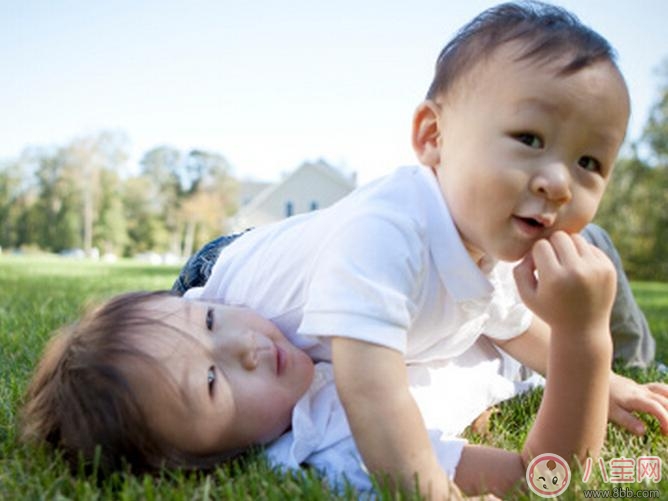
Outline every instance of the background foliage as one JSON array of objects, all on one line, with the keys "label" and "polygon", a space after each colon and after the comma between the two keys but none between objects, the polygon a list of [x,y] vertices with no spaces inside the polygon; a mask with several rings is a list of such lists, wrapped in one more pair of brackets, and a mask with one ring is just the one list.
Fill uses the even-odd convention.
[{"label": "background foliage", "polygon": [[[141,160],[138,175],[123,176],[122,172],[128,156],[127,139],[122,134],[105,131],[95,135],[76,139],[63,147],[28,147],[18,158],[0,164],[0,247],[7,249],[39,249],[56,252],[74,248],[89,250],[93,247],[120,255],[131,255],[143,251],[169,252],[186,257],[202,243],[226,231],[226,220],[236,209],[237,187],[228,162],[218,153],[195,150],[184,153],[168,146],[160,146],[146,152]],[[660,70],[661,81],[659,95],[641,137],[624,148],[596,219],[611,235],[624,261],[630,278],[668,281],[668,59]]]},{"label": "background foliage", "polygon": [[659,99],[653,108],[643,134],[639,141],[630,145],[627,152],[620,157],[596,219],[610,234],[624,260],[626,271],[631,277],[639,279],[668,280],[668,59],[659,70],[662,79]]},{"label": "background foliage", "polygon": [[145,251],[170,252],[176,255],[190,255],[195,247],[224,232],[227,218],[236,208],[236,182],[230,175],[230,166],[221,154],[197,150],[185,153],[167,146],[157,147],[145,153],[141,161],[138,175],[121,176],[127,158],[127,140],[122,134],[105,131],[96,135],[79,138],[64,146],[51,148],[37,147],[27,148],[19,158],[0,165],[0,246],[7,249],[34,248],[56,252],[79,247],[89,252],[94,246],[103,253],[129,255]]}]

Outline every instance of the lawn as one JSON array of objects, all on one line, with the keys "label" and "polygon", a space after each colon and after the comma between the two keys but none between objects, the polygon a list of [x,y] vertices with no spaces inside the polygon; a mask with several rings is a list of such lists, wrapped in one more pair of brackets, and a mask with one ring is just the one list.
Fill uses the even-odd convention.
[{"label": "lawn", "polygon": [[[142,499],[146,500],[161,499],[189,500],[194,499],[355,499],[354,492],[331,493],[313,471],[300,477],[280,475],[267,467],[259,451],[227,463],[209,474],[166,471],[155,477],[117,474],[100,483],[82,474],[71,474],[60,459],[50,451],[25,447],[17,443],[17,417],[22,397],[32,370],[46,340],[54,329],[77,318],[83,307],[116,293],[128,290],[169,288],[178,271],[177,267],[151,266],[128,262],[110,264],[70,261],[57,258],[32,258],[0,256],[0,499]],[[481,435],[467,431],[468,440],[518,450],[531,424],[541,394],[537,392],[504,404],[492,418],[489,431]],[[638,299],[648,318],[657,342],[657,358],[668,365],[668,284],[642,282],[632,284]],[[660,435],[656,422],[649,418],[649,434],[640,439],[610,425],[603,457],[607,460],[620,457],[658,456],[668,460],[668,440]],[[581,482],[581,472],[573,472],[573,479],[567,493],[559,499],[583,499],[583,489],[658,489],[664,497],[668,495],[668,470],[664,463],[662,481],[657,484],[612,484],[603,482],[597,467],[588,483]],[[655,371],[648,373],[633,372],[632,377],[641,380],[656,379],[659,375]]]}]

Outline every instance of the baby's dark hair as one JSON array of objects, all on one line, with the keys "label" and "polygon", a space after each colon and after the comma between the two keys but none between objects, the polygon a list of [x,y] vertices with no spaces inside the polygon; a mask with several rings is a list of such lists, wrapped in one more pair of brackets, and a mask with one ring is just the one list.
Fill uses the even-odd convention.
[{"label": "baby's dark hair", "polygon": [[141,396],[134,391],[129,377],[137,367],[147,370],[162,370],[152,357],[137,347],[133,340],[150,326],[154,326],[161,320],[147,314],[144,307],[150,302],[174,295],[169,292],[132,292],[115,297],[102,306],[90,312],[74,325],[64,328],[48,343],[28,390],[22,416],[22,439],[30,443],[47,443],[62,451],[65,458],[75,471],[83,463],[84,469],[90,469],[95,464],[96,471],[103,475],[129,466],[132,472],[153,472],[164,466],[169,467],[207,469],[222,461],[222,455],[194,456],[169,445],[154,432],[141,405]]},{"label": "baby's dark hair", "polygon": [[539,62],[549,62],[564,56],[570,57],[557,74],[568,75],[599,61],[608,61],[616,67],[616,53],[607,40],[592,29],[582,24],[576,16],[560,7],[534,1],[517,3],[505,3],[491,8],[483,12],[459,30],[455,37],[444,47],[437,59],[434,78],[427,93],[427,99],[433,100],[448,93],[459,78],[469,70],[489,56],[497,49],[507,43],[515,41],[524,43],[525,47],[516,60],[528,59]]}]

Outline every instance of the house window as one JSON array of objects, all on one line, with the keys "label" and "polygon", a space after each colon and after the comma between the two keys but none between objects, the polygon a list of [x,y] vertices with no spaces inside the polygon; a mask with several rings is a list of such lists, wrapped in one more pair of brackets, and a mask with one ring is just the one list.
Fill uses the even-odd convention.
[{"label": "house window", "polygon": [[318,210],[319,206],[318,202],[316,201],[312,201],[310,204],[310,210],[313,211]]},{"label": "house window", "polygon": [[291,201],[287,201],[285,205],[285,217],[291,217],[294,213],[294,207],[292,202]]}]

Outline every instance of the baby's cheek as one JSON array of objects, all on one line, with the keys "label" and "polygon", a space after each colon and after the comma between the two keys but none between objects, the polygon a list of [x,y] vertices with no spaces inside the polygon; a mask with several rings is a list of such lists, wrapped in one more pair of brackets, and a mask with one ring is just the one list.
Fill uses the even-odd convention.
[{"label": "baby's cheek", "polygon": [[565,228],[568,233],[576,233],[580,231],[594,218],[600,202],[600,197],[589,194],[585,194],[579,195],[576,193],[573,198],[571,211],[569,212],[568,228]]}]

